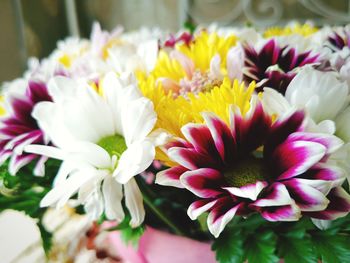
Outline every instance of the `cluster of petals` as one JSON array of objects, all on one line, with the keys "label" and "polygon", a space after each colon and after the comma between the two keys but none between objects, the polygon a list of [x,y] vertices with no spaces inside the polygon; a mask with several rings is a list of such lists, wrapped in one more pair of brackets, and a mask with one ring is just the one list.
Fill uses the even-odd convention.
[{"label": "cluster of petals", "polygon": [[335,136],[322,133],[311,133],[304,130],[304,113],[300,111],[291,111],[273,122],[259,101],[253,97],[250,111],[243,117],[237,109],[232,109],[230,124],[226,123],[212,113],[203,113],[205,124],[187,124],[182,129],[185,140],[179,139],[167,144],[166,151],[169,157],[178,165],[157,174],[157,184],[186,188],[199,198],[188,208],[188,214],[193,220],[205,212],[209,212],[207,221],[210,232],[217,237],[232,218],[237,215],[246,216],[255,212],[259,213],[266,219],[270,221],[294,221],[305,215],[315,218],[328,220],[343,216],[350,211],[350,197],[341,186],[345,178],[343,170],[327,162],[331,154],[342,146],[343,142]]},{"label": "cluster of petals", "polygon": [[0,118],[0,163],[2,164],[9,159],[9,170],[10,174],[15,175],[19,169],[33,161],[37,161],[36,165],[33,171],[35,175],[43,176],[45,172],[44,165],[47,158],[45,157],[23,152],[26,145],[33,144],[40,144],[44,145],[50,143],[44,132],[41,130],[36,121],[32,116],[33,108],[39,103],[43,101],[51,101],[51,97],[48,92],[46,84],[40,81],[32,80],[27,81],[23,80],[17,80],[8,85],[4,100],[5,115]]},{"label": "cluster of petals", "polygon": [[[125,215],[123,207],[123,201],[131,216],[130,226],[139,226],[143,221],[145,213],[143,206],[142,195],[133,176],[144,171],[154,161],[155,151],[155,146],[152,139],[148,137],[153,128],[157,118],[151,101],[142,97],[132,76],[125,76],[118,78],[115,73],[109,73],[100,82],[99,93],[85,82],[80,82],[64,77],[53,78],[48,85],[49,92],[52,97],[53,102],[41,102],[36,105],[33,114],[39,125],[51,139],[54,146],[30,145],[25,148],[26,151],[61,160],[62,164],[54,182],[53,189],[41,200],[41,207],[52,206],[61,207],[77,194],[77,199],[75,203],[84,205],[86,211],[91,218],[96,219],[104,212],[107,218],[122,221]],[[105,138],[111,138],[109,145],[101,144]]]}]

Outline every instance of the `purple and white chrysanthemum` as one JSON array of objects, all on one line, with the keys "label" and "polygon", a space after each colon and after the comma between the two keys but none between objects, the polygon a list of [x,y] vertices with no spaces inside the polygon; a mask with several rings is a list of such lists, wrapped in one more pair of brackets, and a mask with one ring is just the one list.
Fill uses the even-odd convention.
[{"label": "purple and white chrysanthemum", "polygon": [[[15,175],[21,168],[34,160],[38,160],[34,170],[34,175],[44,176],[44,164],[47,158],[45,157],[23,152],[25,146],[32,144],[48,144],[48,140],[43,132],[39,127],[36,120],[31,116],[34,106],[41,101],[51,101],[51,97],[48,93],[45,83],[31,80],[27,82],[23,80],[12,89],[8,90],[5,96],[5,106],[6,114],[0,119],[0,163],[2,164],[10,158],[9,167],[10,174]],[[22,88],[22,92],[18,89]]]},{"label": "purple and white chrysanthemum", "polygon": [[341,50],[345,47],[350,48],[350,29],[349,27],[345,27],[341,30],[337,32],[335,30],[328,38],[328,42],[330,47],[333,51],[337,51]]},{"label": "purple and white chrysanthemum", "polygon": [[188,208],[188,214],[193,220],[203,213],[208,212],[207,222],[210,232],[217,237],[222,231],[228,222],[236,215],[245,216],[254,212],[260,213],[267,221],[296,221],[305,213],[314,218],[327,219],[333,219],[350,212],[350,197],[341,187],[345,177],[343,170],[326,162],[329,156],[341,146],[343,142],[335,136],[321,133],[309,133],[304,130],[304,113],[300,111],[292,112],[272,123],[270,116],[264,111],[262,104],[253,96],[250,109],[244,117],[238,110],[232,112],[229,125],[212,113],[203,113],[205,124],[187,124],[181,129],[186,140],[177,140],[167,145],[167,153],[171,160],[175,161],[178,165],[158,173],[156,183],[164,185],[168,185],[185,188],[200,198]]},{"label": "purple and white chrysanthemum", "polygon": [[319,62],[319,55],[310,53],[312,52],[310,51],[299,53],[295,49],[288,46],[280,47],[274,39],[270,39],[260,50],[256,50],[253,46],[248,45],[244,46],[245,58],[244,78],[247,82],[256,81],[258,87],[257,91],[261,91],[265,87],[270,87],[284,94],[287,87],[296,74],[296,69],[308,64],[313,64]]}]

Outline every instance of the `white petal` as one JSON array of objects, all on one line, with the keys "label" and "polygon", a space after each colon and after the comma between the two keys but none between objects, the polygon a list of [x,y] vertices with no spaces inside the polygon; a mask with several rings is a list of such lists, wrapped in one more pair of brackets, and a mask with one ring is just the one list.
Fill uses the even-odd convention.
[{"label": "white petal", "polygon": [[211,59],[210,64],[210,76],[216,79],[222,80],[223,78],[223,74],[221,72],[221,59],[219,54],[217,54]]},{"label": "white petal", "polygon": [[57,185],[47,194],[45,196],[41,201],[40,205],[41,207],[45,207],[50,206],[58,202],[59,202],[62,207],[74,193],[75,194],[81,186],[94,176],[93,172],[88,173],[82,172],[74,172],[76,173],[72,173],[70,177],[59,185]]},{"label": "white petal", "polygon": [[111,176],[106,176],[106,177],[103,182],[102,190],[104,198],[105,206],[105,211],[107,219],[113,220],[114,219],[118,221],[116,222],[121,222],[124,218],[124,213],[121,201],[122,201],[123,198],[122,185],[115,181],[115,179]]},{"label": "white petal", "polygon": [[306,67],[301,70],[291,82],[288,87],[285,95],[287,100],[293,105],[306,110],[309,115],[317,122],[328,119],[333,120],[338,113],[343,109],[346,102],[347,102],[348,88],[346,84],[338,80],[334,72],[324,72],[318,71],[310,67]]},{"label": "white petal", "polygon": [[267,185],[267,184],[268,183],[259,181],[254,184],[247,185],[242,187],[226,187],[224,188],[232,194],[243,198],[247,198],[252,200],[255,201],[260,193]]},{"label": "white petal", "polygon": [[118,182],[124,184],[128,182],[132,177],[142,172],[148,168],[151,164],[154,159],[155,154],[155,150],[154,146],[151,142],[147,141],[132,144],[122,155],[118,163],[117,169],[114,171],[113,175]]},{"label": "white petal", "polygon": [[98,168],[110,168],[111,166],[111,158],[107,151],[103,149],[103,148],[96,144],[85,141],[77,141],[73,143],[72,143],[70,147],[70,149],[68,149],[69,153],[69,157],[66,158],[70,158],[80,160],[83,162],[86,162]]},{"label": "white petal", "polygon": [[268,113],[272,115],[273,114],[281,115],[287,112],[291,109],[291,106],[284,96],[278,92],[270,88],[264,88],[264,91],[262,100],[264,108]]},{"label": "white petal", "polygon": [[131,178],[129,182],[124,185],[125,200],[126,206],[128,209],[131,215],[131,219],[130,224],[131,227],[136,227],[140,225],[144,220],[145,214],[145,212],[143,204],[143,199],[142,194],[135,180],[136,179]]},{"label": "white petal", "polygon": [[311,219],[315,226],[319,228],[321,230],[326,230],[331,226],[332,220],[324,220],[312,218]]},{"label": "white petal", "polygon": [[228,75],[231,80],[236,79],[240,80],[241,81],[243,77],[243,73],[242,70],[244,66],[244,51],[241,45],[237,45],[237,46],[230,49],[227,54],[227,67]]},{"label": "white petal", "polygon": [[123,133],[127,146],[138,140],[144,139],[152,130],[157,120],[156,114],[153,108],[153,103],[149,100],[145,98],[140,98],[136,100],[129,103],[128,107],[122,109],[122,117]]},{"label": "white petal", "polygon": [[58,148],[53,146],[35,145],[29,145],[24,148],[25,152],[32,153],[39,155],[48,156],[46,157],[62,160],[64,160],[67,155],[68,154],[64,151]]}]

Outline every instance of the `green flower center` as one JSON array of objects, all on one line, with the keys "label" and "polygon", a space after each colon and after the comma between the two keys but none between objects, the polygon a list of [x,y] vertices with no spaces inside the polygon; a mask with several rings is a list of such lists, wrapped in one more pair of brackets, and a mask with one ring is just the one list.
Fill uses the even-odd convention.
[{"label": "green flower center", "polygon": [[116,155],[118,158],[119,159],[122,154],[127,148],[125,140],[123,136],[116,134],[117,135],[113,135],[102,138],[101,140],[97,142],[97,144],[108,152],[110,156]]},{"label": "green flower center", "polygon": [[223,174],[225,179],[229,186],[236,187],[240,187],[251,184],[255,183],[258,181],[265,181],[267,177],[267,173],[265,169],[263,163],[263,159],[251,157],[246,159],[240,160],[235,166],[231,168]]}]

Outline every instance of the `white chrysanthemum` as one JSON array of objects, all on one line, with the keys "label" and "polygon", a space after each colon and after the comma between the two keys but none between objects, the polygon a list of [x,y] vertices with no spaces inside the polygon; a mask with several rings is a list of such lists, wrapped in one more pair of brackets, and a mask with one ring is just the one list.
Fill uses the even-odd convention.
[{"label": "white chrysanthemum", "polygon": [[49,82],[49,91],[53,98],[54,102],[39,103],[34,110],[33,116],[37,119],[40,126],[49,136],[55,146],[45,146],[33,145],[26,147],[27,151],[59,159],[63,161],[54,183],[54,187],[44,198],[41,203],[42,206],[63,206],[73,196],[78,192],[78,202],[85,205],[86,212],[94,218],[98,218],[104,211],[108,219],[115,219],[120,222],[125,217],[121,202],[125,195],[125,204],[131,215],[130,226],[136,226],[142,223],[145,215],[142,199],[142,195],[133,177],[146,169],[154,159],[155,149],[152,136],[148,137],[156,122],[156,115],[151,101],[143,97],[137,87],[136,80],[130,77],[126,78],[119,78],[113,73],[109,73],[101,81],[99,93],[86,84],[62,77],[56,77]]},{"label": "white chrysanthemum", "polygon": [[323,72],[310,68],[304,68],[296,76],[289,85],[286,91],[285,97],[276,91],[269,88],[264,88],[263,102],[267,109],[270,113],[279,115],[293,108],[304,109],[307,115],[307,129],[312,132],[318,132],[334,134],[343,140],[346,143],[331,157],[330,161],[343,168],[347,173],[348,178],[350,181],[350,167],[348,163],[350,156],[350,126],[348,121],[350,117],[349,94],[349,89],[346,83],[338,79],[339,75],[334,72]]},{"label": "white chrysanthemum", "polygon": [[273,114],[280,114],[286,111],[292,107],[305,110],[309,119],[310,128],[316,131],[315,128],[319,131],[333,134],[335,131],[335,120],[345,109],[349,102],[348,93],[349,95],[349,90],[347,84],[338,79],[337,73],[333,72],[324,72],[318,71],[310,67],[304,67],[289,84],[284,97],[276,91],[268,88],[264,88],[264,103],[267,109]]}]

